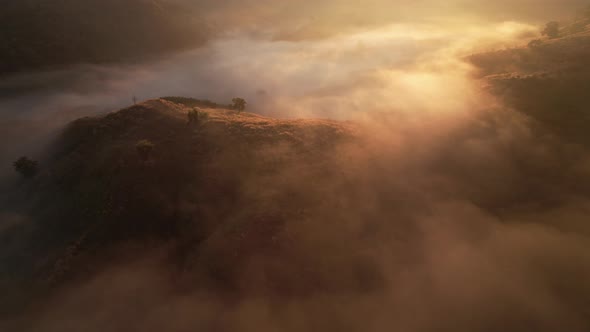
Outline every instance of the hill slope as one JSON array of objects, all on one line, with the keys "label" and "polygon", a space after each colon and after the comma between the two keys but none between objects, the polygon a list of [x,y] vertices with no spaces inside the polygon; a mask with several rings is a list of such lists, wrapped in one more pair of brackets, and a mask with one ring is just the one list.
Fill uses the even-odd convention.
[{"label": "hill slope", "polygon": [[563,37],[536,42],[527,47],[511,49],[474,55],[469,59],[480,69],[480,74],[489,84],[492,92],[504,100],[506,104],[531,117],[560,137],[568,138],[572,142],[590,145],[590,138],[587,129],[590,124],[589,102],[587,97],[590,90],[590,32],[586,31]]},{"label": "hill slope", "polygon": [[[290,242],[284,228],[285,223],[308,218],[309,211],[319,207],[323,180],[331,176],[335,148],[354,138],[354,126],[326,120],[279,120],[223,109],[203,109],[209,118],[198,125],[188,125],[187,114],[193,108],[161,99],[148,101],[98,118],[83,118],[72,123],[65,131],[36,179],[20,189],[34,214],[35,226],[2,233],[3,240],[7,243],[24,234],[30,238],[26,247],[4,247],[3,260],[6,276],[17,272],[25,285],[36,284],[42,289],[73,279],[91,275],[123,256],[135,259],[143,255],[141,251],[171,245],[168,264],[179,270],[199,268],[196,274],[226,289],[256,291],[256,287],[242,284],[240,270],[256,256],[288,256]],[[285,284],[308,288],[314,283],[323,283],[317,272],[308,282],[287,282],[270,286],[274,291],[291,292]],[[153,145],[153,151],[146,160],[137,152],[137,143],[148,139]],[[276,268],[270,268],[271,279],[291,278],[288,273]],[[130,246],[135,249],[118,249],[122,246]]]}]

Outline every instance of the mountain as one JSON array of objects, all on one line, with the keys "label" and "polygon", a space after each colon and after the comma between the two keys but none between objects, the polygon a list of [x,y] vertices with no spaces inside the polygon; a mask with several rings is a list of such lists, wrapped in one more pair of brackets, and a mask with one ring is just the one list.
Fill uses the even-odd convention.
[{"label": "mountain", "polygon": [[174,2],[163,2],[143,0],[86,0],[82,1],[70,0],[47,1],[43,0],[24,0],[22,1],[2,1],[0,15],[0,38],[3,42],[0,46],[0,74],[40,69],[72,64],[87,63],[91,64],[133,61],[202,44],[206,36],[203,25],[199,23],[193,12]]}]

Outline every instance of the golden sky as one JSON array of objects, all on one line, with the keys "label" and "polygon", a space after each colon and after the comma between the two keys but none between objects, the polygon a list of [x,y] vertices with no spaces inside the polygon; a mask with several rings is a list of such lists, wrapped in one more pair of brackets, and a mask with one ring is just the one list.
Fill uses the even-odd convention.
[{"label": "golden sky", "polygon": [[255,0],[213,1],[183,0],[200,8],[200,15],[204,15],[217,28],[229,27],[240,29],[268,30],[276,34],[278,38],[293,40],[324,37],[328,35],[358,29],[396,23],[431,23],[435,22],[456,25],[469,25],[487,22],[515,21],[538,24],[547,20],[568,16],[589,2],[581,0],[518,0],[514,1],[502,0],[495,1],[451,0],[446,1],[428,0],[415,0],[411,1],[401,0],[327,0],[323,1],[305,0],[298,1],[286,0]]}]

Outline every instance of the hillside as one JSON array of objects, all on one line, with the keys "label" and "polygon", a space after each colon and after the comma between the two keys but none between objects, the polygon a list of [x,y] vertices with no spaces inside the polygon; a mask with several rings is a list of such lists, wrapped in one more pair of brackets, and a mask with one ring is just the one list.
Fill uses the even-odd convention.
[{"label": "hillside", "polygon": [[560,137],[568,137],[572,142],[590,145],[590,136],[587,129],[590,124],[590,116],[587,97],[590,90],[590,31],[586,31],[553,39],[540,40],[523,47],[473,55],[469,59],[479,70],[479,74],[488,84],[491,92],[502,99],[507,105],[533,118]]},{"label": "hillside", "polygon": [[[66,281],[91,275],[120,256],[137,259],[143,251],[170,245],[170,264],[177,271],[199,268],[194,274],[227,289],[256,290],[240,281],[241,266],[257,255],[280,257],[289,256],[290,234],[283,228],[286,223],[306,219],[311,210],[320,208],[322,185],[332,175],[335,148],[354,138],[354,126],[326,120],[280,120],[224,109],[202,109],[209,117],[198,125],[188,125],[187,112],[193,108],[158,98],[101,117],[80,119],[70,125],[56,144],[41,173],[21,190],[20,200],[24,196],[33,212],[34,226],[15,227],[1,234],[4,245],[1,260],[4,276],[21,275],[23,285],[37,285],[38,289],[50,289]],[[291,292],[286,285],[308,288],[319,287],[323,282],[317,273],[311,273],[309,282],[290,282],[268,286],[274,291]],[[153,143],[153,152],[148,159],[141,159],[136,146],[142,139]],[[269,268],[270,279],[294,278],[281,269]],[[23,236],[29,238],[25,247],[10,244]],[[115,248],[131,245],[137,247],[122,254]],[[109,252],[118,252],[114,258]]]}]

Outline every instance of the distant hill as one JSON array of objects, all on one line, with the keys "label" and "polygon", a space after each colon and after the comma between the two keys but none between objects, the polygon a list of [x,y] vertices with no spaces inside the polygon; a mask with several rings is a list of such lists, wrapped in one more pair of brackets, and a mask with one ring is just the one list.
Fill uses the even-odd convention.
[{"label": "distant hill", "polygon": [[79,63],[103,63],[135,60],[201,44],[205,39],[204,26],[198,22],[194,14],[179,6],[166,2],[142,0],[87,0],[83,1],[73,0],[46,1],[42,0],[23,0],[19,1],[1,1],[0,20],[0,74]]},{"label": "distant hill", "polygon": [[[564,33],[560,38],[534,40],[528,46],[473,55],[469,59],[479,70],[479,74],[489,85],[491,92],[498,96],[510,106],[528,115],[561,137],[568,138],[573,142],[590,145],[590,135],[588,131],[590,124],[590,102],[587,95],[590,90],[590,21],[585,28],[574,33]],[[562,29],[567,31],[568,27]]]}]

